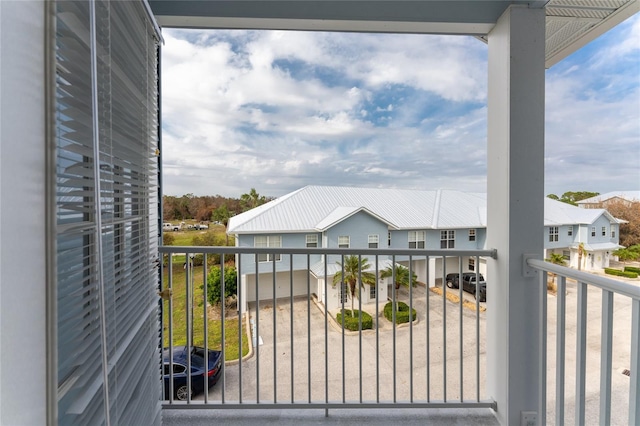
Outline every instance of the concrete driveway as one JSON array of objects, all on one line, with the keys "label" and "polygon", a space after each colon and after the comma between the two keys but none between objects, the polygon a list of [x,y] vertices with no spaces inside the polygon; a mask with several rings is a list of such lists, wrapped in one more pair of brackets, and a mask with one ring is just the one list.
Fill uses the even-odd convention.
[{"label": "concrete driveway", "polygon": [[[419,318],[411,327],[407,324],[395,327],[382,316],[382,304],[376,317],[374,308],[366,307],[374,316],[374,323],[378,331],[344,332],[329,317],[325,326],[325,314],[319,306],[306,298],[286,299],[260,303],[259,312],[251,305],[251,316],[261,343],[255,347],[253,356],[241,363],[226,366],[224,399],[228,402],[248,402],[281,403],[319,401],[341,402],[360,401],[449,401],[464,400],[486,399],[486,339],[485,312],[478,313],[461,307],[422,287],[413,289],[413,305]],[[612,425],[628,424],[629,377],[621,373],[629,364],[630,354],[631,302],[627,298],[615,297],[614,304],[612,403]],[[586,379],[586,402],[587,424],[598,424],[599,398],[601,291],[591,287],[588,292]],[[567,282],[566,330],[565,423],[574,423],[577,295],[577,283]],[[555,373],[557,296],[548,294],[548,333],[547,424],[555,424]],[[480,424],[496,424],[488,410],[470,410]],[[210,399],[222,400],[222,387],[219,382],[210,392]],[[408,292],[399,291],[398,299],[408,302]],[[476,343],[476,323],[480,339]],[[240,396],[240,374],[242,378],[242,391]]]}]

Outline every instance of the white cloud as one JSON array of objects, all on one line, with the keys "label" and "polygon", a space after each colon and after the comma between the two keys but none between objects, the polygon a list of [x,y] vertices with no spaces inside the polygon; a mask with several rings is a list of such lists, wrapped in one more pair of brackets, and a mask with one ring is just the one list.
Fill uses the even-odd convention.
[{"label": "white cloud", "polygon": [[[217,194],[237,196],[253,186],[262,194],[278,196],[307,184],[334,184],[412,188],[452,188],[473,191],[486,190],[486,45],[469,37],[263,31],[185,31],[169,30],[164,32],[162,81],[163,85],[163,150],[165,194]],[[608,68],[600,50],[586,59],[564,61],[547,72],[547,192],[616,189],[614,176],[627,173],[634,158],[628,151],[639,151],[640,77],[632,78],[628,69]],[[630,63],[638,69],[640,61],[633,42],[640,20],[635,20],[623,28],[625,37],[608,45],[617,59],[608,63]],[[584,175],[599,176],[597,182],[584,182]],[[585,173],[581,164],[586,164],[598,173]],[[608,147],[606,140],[614,140],[616,144]]]}]

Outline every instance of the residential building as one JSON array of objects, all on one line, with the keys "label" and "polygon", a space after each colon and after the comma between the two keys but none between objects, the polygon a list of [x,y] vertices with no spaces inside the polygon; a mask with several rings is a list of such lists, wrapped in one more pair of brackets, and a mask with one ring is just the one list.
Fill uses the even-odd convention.
[{"label": "residential building", "polygon": [[[486,194],[471,193],[449,190],[410,190],[371,188],[307,186],[242,214],[232,217],[227,232],[236,236],[237,247],[302,248],[306,247],[360,249],[372,248],[449,250],[460,249],[486,249],[487,221]],[[543,234],[544,242],[544,259],[552,252],[565,255],[568,265],[584,270],[600,270],[608,266],[613,251],[619,248],[618,220],[602,209],[586,210],[545,197],[545,213]],[[288,256],[266,254],[257,260],[260,285],[256,284],[256,265],[251,255],[243,255],[239,263],[247,301],[255,300],[257,290],[261,300],[274,298],[271,285],[273,268],[277,273],[276,297],[290,297],[290,271],[294,271],[293,295],[307,294],[307,270],[311,270],[311,283],[319,300],[331,309],[340,307],[342,290],[333,286],[333,277],[340,269],[341,258],[336,255],[315,255],[310,257],[310,268],[303,256],[293,257],[293,266]],[[479,271],[491,282],[491,276],[487,274],[486,259],[471,256],[455,257],[431,257],[427,268],[425,257],[396,256],[395,262],[410,268],[420,281],[432,287],[449,272]],[[386,297],[389,293],[390,279],[379,279],[378,290]],[[385,256],[383,265],[378,265],[378,273],[392,264],[391,256]],[[368,302],[372,289],[366,284],[363,301]]]},{"label": "residential building", "polygon": [[[534,413],[543,424],[546,407],[543,377],[546,355],[541,323],[545,316],[537,274],[528,254],[542,252],[544,169],[545,70],[640,10],[638,0],[600,2],[577,0],[565,7],[557,1],[382,2],[264,1],[259,2],[151,0],[147,1],[6,1],[0,2],[0,202],[0,424],[160,424],[162,416],[160,338],[158,290],[162,187],[159,64],[162,35],[158,25],[170,27],[394,32],[474,35],[488,43],[487,136],[488,154],[486,244],[498,253],[486,265],[497,298],[487,304],[487,389],[496,418],[502,424],[519,424],[523,414]],[[638,423],[638,321],[632,324],[631,391],[629,423]],[[633,292],[626,292],[634,297],[633,314],[637,320],[640,303]],[[420,247],[422,235],[415,234],[412,242]]]},{"label": "residential building", "polygon": [[613,191],[578,201],[577,203],[579,207],[590,209],[593,208],[605,208],[609,205],[615,203],[622,203],[628,206],[634,203],[640,203],[640,191]]}]

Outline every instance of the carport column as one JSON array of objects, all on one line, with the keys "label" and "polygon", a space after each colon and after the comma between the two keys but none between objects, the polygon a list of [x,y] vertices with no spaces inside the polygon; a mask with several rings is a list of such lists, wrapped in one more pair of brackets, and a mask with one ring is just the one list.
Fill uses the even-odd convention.
[{"label": "carport column", "polygon": [[539,398],[539,346],[538,341],[540,310],[538,280],[523,277],[523,254],[534,253],[541,258],[543,247],[544,172],[545,15],[543,9],[531,9],[526,6],[511,6],[500,18],[488,37],[488,193],[487,202],[488,214],[487,247],[497,249],[498,259],[488,259],[487,276],[489,282],[487,320],[487,372],[489,396],[497,402],[497,417],[502,425],[520,425],[522,411],[538,412]]}]

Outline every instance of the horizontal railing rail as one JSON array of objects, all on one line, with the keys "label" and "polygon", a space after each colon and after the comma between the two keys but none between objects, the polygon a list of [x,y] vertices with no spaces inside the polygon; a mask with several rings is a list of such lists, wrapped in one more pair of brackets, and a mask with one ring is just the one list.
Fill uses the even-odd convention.
[{"label": "horizontal railing rail", "polygon": [[[600,425],[619,424],[640,424],[640,357],[640,281],[626,282],[576,270],[535,259],[528,259],[528,266],[540,271],[542,310],[539,342],[541,364],[540,371],[547,371],[541,377],[540,389],[541,413],[540,424],[564,425],[568,417],[574,417],[572,423],[583,425],[598,417]],[[555,275],[557,279],[557,289],[556,312],[547,310],[547,282]],[[600,309],[594,308],[589,309],[588,298],[590,291],[601,290]],[[575,393],[566,387],[567,378],[575,374]],[[613,375],[613,364],[627,366],[619,377]],[[567,330],[575,329],[575,348],[571,348],[572,342],[567,340]],[[574,305],[568,297],[570,285],[575,285],[576,301]],[[551,316],[555,316],[556,329],[548,330]],[[600,328],[588,327],[600,317]],[[549,409],[556,415],[547,421],[546,414]],[[568,313],[575,308],[575,324]],[[555,357],[550,354],[549,346],[553,346]],[[573,398],[575,403],[571,405],[565,402]],[[567,363],[573,363],[573,369],[567,368]],[[549,335],[555,333],[555,341]],[[626,376],[629,383],[625,386]]]},{"label": "horizontal railing rail", "polygon": [[[486,257],[496,257],[496,250],[359,249],[162,246],[159,250],[163,257],[163,276],[161,287],[163,319],[162,346],[167,349],[164,408],[325,408],[496,408],[494,401],[486,396],[486,374],[484,305],[479,296],[486,294],[479,276]],[[181,361],[173,358],[178,346],[221,350],[223,359],[219,372],[204,374],[197,368],[201,362],[187,358],[186,370],[199,373],[181,374]],[[219,304],[211,305],[210,294],[225,295],[229,282],[224,276],[231,273],[228,255],[233,255],[236,274],[232,299],[237,306],[229,307],[224,296]],[[469,272],[472,265],[476,276],[473,286],[463,293],[462,279],[456,289],[447,274]],[[417,286],[405,286],[413,275],[419,277]],[[178,391],[183,388],[204,391],[201,395]],[[399,323],[401,316],[408,322]]]}]

